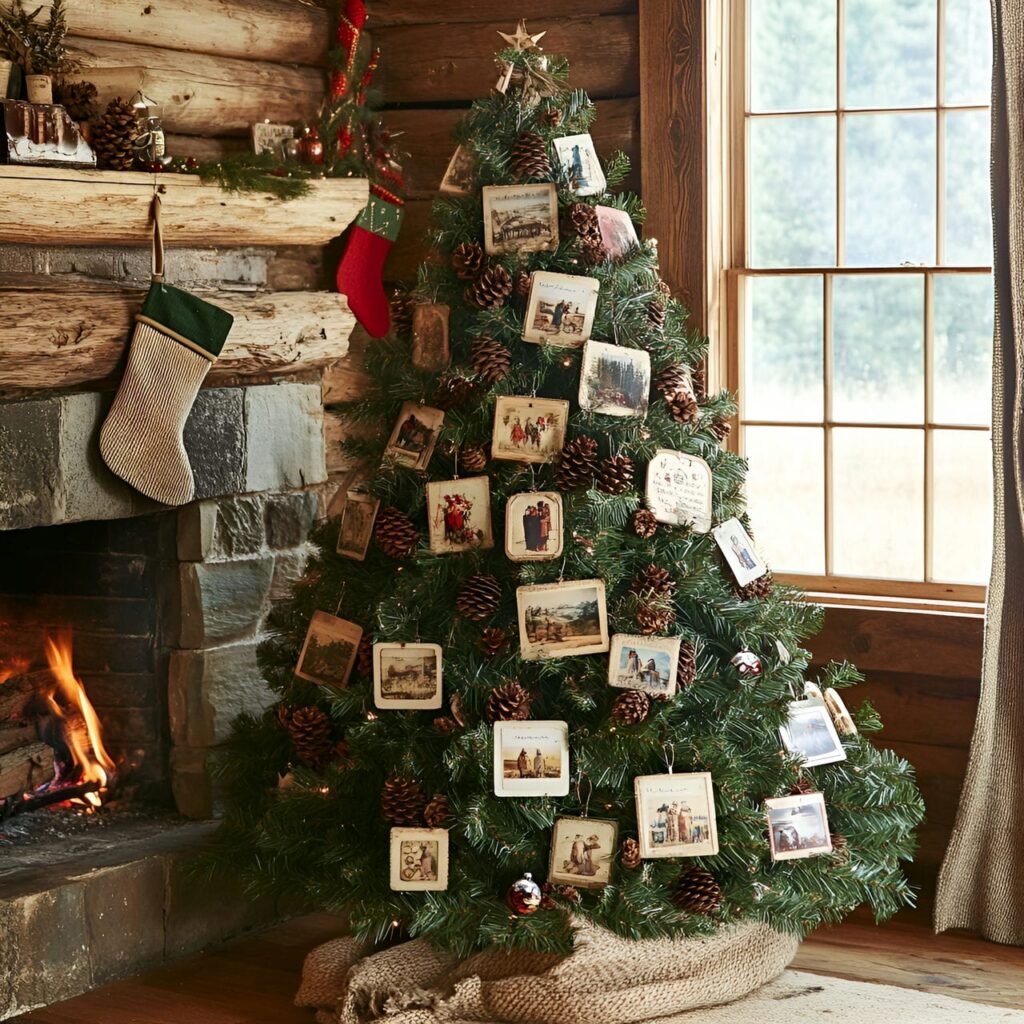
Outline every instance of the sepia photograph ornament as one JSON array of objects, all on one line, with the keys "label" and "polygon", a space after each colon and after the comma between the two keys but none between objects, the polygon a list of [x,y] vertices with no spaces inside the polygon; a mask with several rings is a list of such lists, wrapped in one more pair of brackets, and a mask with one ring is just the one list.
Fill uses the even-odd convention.
[{"label": "sepia photograph ornament", "polygon": [[730,659],[730,664],[736,668],[739,675],[743,677],[756,677],[761,675],[763,670],[762,662],[758,656],[745,647]]},{"label": "sepia photograph ornament", "polygon": [[506,898],[507,905],[515,913],[522,916],[530,915],[537,911],[542,901],[542,893],[540,888],[533,880],[531,872],[527,872],[509,888]]}]

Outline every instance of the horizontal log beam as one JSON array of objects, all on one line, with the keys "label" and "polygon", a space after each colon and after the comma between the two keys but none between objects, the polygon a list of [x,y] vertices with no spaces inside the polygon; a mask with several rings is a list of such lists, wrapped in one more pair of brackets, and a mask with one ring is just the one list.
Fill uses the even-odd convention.
[{"label": "horizontal log beam", "polygon": [[103,103],[115,95],[131,97],[138,89],[159,101],[166,131],[203,136],[246,134],[254,123],[265,119],[289,124],[314,118],[323,99],[325,87],[324,74],[315,68],[285,66],[273,63],[191,54],[161,47],[69,37],[72,55],[83,63],[82,77],[96,83]]},{"label": "horizontal log beam", "polygon": [[[557,14],[558,19],[573,17],[636,13],[638,0],[560,0],[555,11],[550,0],[519,0],[514,9],[507,12],[505,6],[493,0],[461,0],[456,4],[449,4],[443,10],[444,23],[491,22],[497,17],[507,17],[507,24],[502,30],[508,32],[514,31],[516,18],[537,19],[537,23],[527,26],[534,33],[548,29],[550,20]],[[439,10],[436,0],[393,0],[387,3],[374,5],[368,25],[371,29],[381,26],[437,23]]]},{"label": "horizontal log beam", "polygon": [[[23,275],[0,275],[0,303],[4,311],[3,356],[0,360],[0,393],[11,395],[53,388],[72,388],[109,382],[117,376],[131,335],[133,319],[145,293],[136,289],[78,283],[71,288],[65,278],[58,284],[47,278],[28,278]],[[345,356],[355,320],[342,296],[329,293],[291,292],[251,295],[218,292],[207,297],[233,314],[236,320],[224,349],[205,381],[209,384],[246,377],[296,373],[320,368]]]},{"label": "horizontal log beam", "polygon": [[0,242],[71,245],[149,245],[151,241],[150,208],[155,187],[163,186],[162,220],[165,244],[181,246],[229,246],[320,245],[341,234],[366,203],[369,188],[365,179],[324,179],[311,182],[312,192],[305,197],[284,202],[264,193],[230,193],[189,175],[106,172],[0,166]]},{"label": "horizontal log beam", "polygon": [[[379,83],[389,103],[438,104],[451,101],[470,100],[487,93],[497,80],[493,55],[503,45],[496,32],[510,30],[510,17],[499,22],[466,24],[455,31],[441,32],[436,24],[381,27],[374,31],[374,40],[383,51]],[[542,44],[548,53],[566,55],[572,62],[572,86],[584,89],[595,99],[639,94],[639,47],[638,20],[633,14],[583,18],[565,18],[560,16],[551,22]]]},{"label": "horizontal log beam", "polygon": [[[426,110],[394,110],[386,112],[382,118],[393,133],[400,133],[395,146],[412,157],[406,163],[409,196],[423,198],[435,194],[455,145],[452,134],[457,124],[465,114],[465,110],[445,108]],[[635,169],[639,166],[639,133],[640,103],[638,97],[606,100],[598,105],[598,116],[592,132],[598,152],[604,159],[617,150],[622,150],[629,156]]]},{"label": "horizontal log beam", "polygon": [[329,28],[327,10],[318,6],[281,0],[175,0],[174,4],[146,0],[67,0],[66,7],[69,30],[73,35],[99,40],[152,44],[181,51],[261,61],[315,65],[325,62]]}]

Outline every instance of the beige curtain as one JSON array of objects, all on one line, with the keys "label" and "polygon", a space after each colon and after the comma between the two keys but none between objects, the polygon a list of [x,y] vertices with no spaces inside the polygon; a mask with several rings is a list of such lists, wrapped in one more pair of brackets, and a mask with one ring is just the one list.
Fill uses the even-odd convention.
[{"label": "beige curtain", "polygon": [[1022,440],[1022,395],[1024,391],[1024,5],[1020,0],[992,0],[993,30],[992,146],[991,155],[994,246],[995,321],[993,371],[993,439],[995,499],[993,567],[988,595],[980,703],[963,791],[953,834],[940,875],[935,920],[936,930],[970,928],[999,943],[1024,944],[1024,510],[1024,444]]}]

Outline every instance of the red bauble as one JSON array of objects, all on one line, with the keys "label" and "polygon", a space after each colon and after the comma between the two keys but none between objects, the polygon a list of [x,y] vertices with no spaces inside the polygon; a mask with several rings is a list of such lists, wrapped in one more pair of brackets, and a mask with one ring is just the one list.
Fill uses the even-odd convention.
[{"label": "red bauble", "polygon": [[194,156],[188,156],[185,162],[186,166],[189,170],[195,170],[199,168],[199,163],[198,159]]},{"label": "red bauble", "polygon": [[540,887],[533,881],[531,873],[527,872],[509,888],[506,898],[507,905],[517,914],[525,916],[534,913],[541,906],[542,894]]},{"label": "red bauble", "polygon": [[322,164],[324,160],[324,145],[317,128],[313,127],[307,130],[298,141],[300,159],[307,163],[314,164]]}]

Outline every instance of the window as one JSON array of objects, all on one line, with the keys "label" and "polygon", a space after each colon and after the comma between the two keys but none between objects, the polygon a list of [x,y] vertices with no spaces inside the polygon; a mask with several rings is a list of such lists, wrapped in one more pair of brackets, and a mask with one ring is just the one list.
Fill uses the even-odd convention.
[{"label": "window", "polygon": [[730,230],[726,296],[726,337],[729,384],[740,396],[739,444],[751,463],[748,493],[759,545],[775,570],[814,590],[980,600],[990,558],[991,240],[988,188],[990,32],[987,0],[736,0],[731,34],[732,58]]}]

